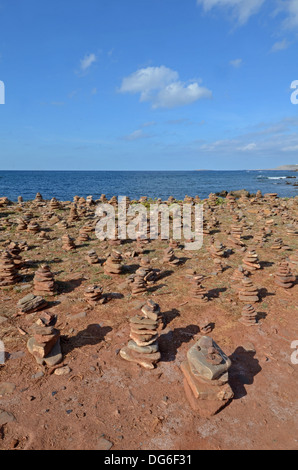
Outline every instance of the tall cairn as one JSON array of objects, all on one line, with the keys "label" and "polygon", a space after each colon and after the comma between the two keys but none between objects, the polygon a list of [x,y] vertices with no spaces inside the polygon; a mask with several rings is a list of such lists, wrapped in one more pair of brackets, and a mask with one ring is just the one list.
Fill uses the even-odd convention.
[{"label": "tall cairn", "polygon": [[142,308],[141,313],[136,315],[130,319],[130,329],[131,327],[130,336],[131,340],[129,341],[127,346],[122,348],[119,353],[122,358],[128,361],[137,363],[138,364],[146,369],[154,369],[155,365],[159,361],[161,356],[159,351],[158,342],[158,334],[157,330],[160,324],[161,320],[160,310],[159,306],[152,301],[148,301],[148,303]]}]

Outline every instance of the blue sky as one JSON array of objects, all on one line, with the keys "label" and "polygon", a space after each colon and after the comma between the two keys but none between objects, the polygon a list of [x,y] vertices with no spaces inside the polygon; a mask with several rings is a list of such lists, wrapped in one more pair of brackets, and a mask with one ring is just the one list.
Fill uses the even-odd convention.
[{"label": "blue sky", "polygon": [[0,106],[0,169],[153,170],[232,169],[272,168],[279,165],[298,163],[298,106],[291,103],[291,82],[298,80],[297,59],[298,33],[298,0],[64,0],[0,0],[0,79],[5,85],[5,104]]}]

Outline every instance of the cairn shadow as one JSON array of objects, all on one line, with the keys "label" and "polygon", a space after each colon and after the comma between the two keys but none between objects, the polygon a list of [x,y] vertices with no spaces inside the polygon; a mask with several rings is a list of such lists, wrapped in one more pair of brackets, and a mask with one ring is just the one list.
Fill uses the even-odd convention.
[{"label": "cairn shadow", "polygon": [[210,299],[219,298],[221,292],[222,293],[227,291],[227,288],[214,288],[216,289],[212,289],[208,291],[208,296]]},{"label": "cairn shadow", "polygon": [[163,315],[163,326],[164,328],[174,320],[175,318],[180,316],[180,314],[179,310],[176,309],[172,309],[172,310],[164,312]]},{"label": "cairn shadow", "polygon": [[104,341],[105,337],[108,333],[112,331],[112,329],[110,326],[102,327],[98,324],[89,324],[87,328],[77,333],[77,335],[73,337],[61,336],[61,345],[63,353],[66,356],[71,352],[76,349],[89,345],[90,346],[94,346],[99,344]]},{"label": "cairn shadow", "polygon": [[180,347],[183,343],[187,343],[191,341],[195,335],[199,333],[199,327],[196,325],[189,325],[184,328],[176,328],[164,334],[161,334],[158,341],[161,354],[161,362],[173,362],[175,359],[177,354]]},{"label": "cairn shadow", "polygon": [[275,263],[274,262],[264,261],[259,261],[259,263],[262,269],[267,267],[271,267],[274,266]]},{"label": "cairn shadow", "polygon": [[229,382],[234,394],[234,400],[240,399],[247,395],[247,392],[245,386],[253,384],[255,376],[260,373],[262,369],[260,365],[258,360],[254,357],[256,353],[253,351],[247,351],[240,345],[229,357],[232,362],[232,364],[229,370]]},{"label": "cairn shadow", "polygon": [[41,265],[49,265],[61,263],[63,260],[59,258],[55,258],[57,259],[49,260],[45,260],[33,261],[30,263],[30,267],[37,268]]},{"label": "cairn shadow", "polygon": [[124,265],[122,269],[123,269],[123,274],[134,274],[140,267],[140,265],[138,264],[132,264],[130,265]]},{"label": "cairn shadow", "polygon": [[172,275],[175,272],[172,270],[165,270],[167,271],[162,271],[159,276],[159,280],[161,280]]},{"label": "cairn shadow", "polygon": [[262,288],[260,289],[259,290],[259,294],[260,300],[262,300],[266,298],[266,297],[273,296],[276,294],[268,291],[267,288]]},{"label": "cairn shadow", "polygon": [[162,289],[163,287],[167,287],[167,284],[160,284],[147,288],[147,292],[149,293],[153,293],[157,291],[158,290]]},{"label": "cairn shadow", "polygon": [[84,280],[85,282],[85,278],[80,278],[78,279],[71,280],[67,281],[56,281],[57,289],[59,294],[64,293],[70,293],[72,292],[81,285]]},{"label": "cairn shadow", "polygon": [[258,323],[260,320],[264,320],[268,315],[267,313],[263,312],[257,312],[256,319]]}]

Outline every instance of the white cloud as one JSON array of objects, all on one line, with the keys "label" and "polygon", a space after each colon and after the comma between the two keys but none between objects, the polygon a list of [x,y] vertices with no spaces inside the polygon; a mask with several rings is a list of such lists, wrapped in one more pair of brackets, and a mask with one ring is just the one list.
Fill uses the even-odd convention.
[{"label": "white cloud", "polygon": [[284,26],[288,29],[293,29],[298,27],[298,1],[296,0],[286,0],[280,5],[280,9],[286,12],[288,16],[284,21]]},{"label": "white cloud", "polygon": [[216,7],[227,8],[237,20],[240,25],[245,24],[251,16],[257,13],[260,9],[265,1],[266,0],[197,0],[197,4],[203,6],[204,10],[207,12]]},{"label": "white cloud", "polygon": [[129,76],[123,79],[121,87],[119,91],[123,93],[129,92],[132,93],[140,93],[140,102],[151,101],[153,108],[171,108],[190,104],[202,98],[208,98],[212,96],[211,91],[206,88],[202,87],[196,82],[191,83],[187,85],[179,80],[179,76],[177,72],[164,66],[158,67],[149,67],[138,70]]},{"label": "white cloud", "polygon": [[139,130],[137,130],[128,135],[123,137],[124,140],[129,141],[134,141],[145,138],[149,137],[149,135],[144,133],[141,129]]},{"label": "white cloud", "polygon": [[238,148],[237,150],[244,151],[244,152],[249,151],[255,150],[257,146],[255,143],[252,143],[248,144]]},{"label": "white cloud", "polygon": [[95,54],[93,53],[85,55],[85,57],[80,61],[80,65],[81,71],[85,72],[97,59]]},{"label": "white cloud", "polygon": [[285,38],[284,40],[276,42],[272,47],[271,51],[274,52],[276,52],[287,49],[288,48],[290,44],[289,43]]},{"label": "white cloud", "polygon": [[243,60],[241,59],[234,59],[236,60],[232,60],[230,61],[230,65],[231,65],[236,68],[239,68],[242,64]]},{"label": "white cloud", "polygon": [[198,83],[192,83],[187,86],[181,82],[178,81],[168,85],[159,92],[154,99],[153,104],[153,108],[172,108],[187,105],[192,103],[200,99],[205,98],[212,98],[212,92],[206,88],[199,86]]}]

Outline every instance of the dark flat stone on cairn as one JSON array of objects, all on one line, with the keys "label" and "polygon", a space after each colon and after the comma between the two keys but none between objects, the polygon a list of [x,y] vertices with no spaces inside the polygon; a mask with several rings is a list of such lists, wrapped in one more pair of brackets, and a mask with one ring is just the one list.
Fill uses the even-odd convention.
[{"label": "dark flat stone on cairn", "polygon": [[27,347],[29,351],[35,358],[38,364],[52,367],[58,364],[62,361],[62,356],[60,344],[60,331],[54,328],[57,320],[57,317],[45,311],[38,321],[32,326],[33,337],[30,338],[27,343]]},{"label": "dark flat stone on cairn", "polygon": [[248,251],[242,261],[244,269],[245,269],[250,272],[255,271],[262,268],[258,262],[258,256],[254,249],[250,251]]},{"label": "dark flat stone on cairn", "polygon": [[87,252],[87,254],[86,259],[90,265],[97,264],[99,263],[99,258],[95,251],[96,250],[91,250]]},{"label": "dark flat stone on cairn", "polygon": [[41,296],[37,296],[32,294],[28,294],[28,295],[21,299],[17,304],[18,309],[20,314],[27,314],[39,311],[47,307],[48,303]]},{"label": "dark flat stone on cairn", "polygon": [[[155,319],[141,314],[142,315],[137,315],[130,319],[130,329],[131,327],[130,336],[131,339],[128,343],[128,345],[120,350],[120,356],[127,361],[134,362],[146,369],[154,369],[155,365],[159,361],[161,356],[159,351],[157,339],[158,339],[158,334],[157,330],[159,325],[159,317],[157,314]],[[155,312],[159,311],[159,306],[153,303],[149,308],[150,313],[155,310]]]},{"label": "dark flat stone on cairn", "polygon": [[203,336],[198,340],[196,344],[189,349],[187,353],[187,360],[181,364],[181,369],[184,375],[184,387],[187,398],[191,406],[200,416],[205,417],[212,416],[224,407],[234,396],[233,392],[228,382],[228,371],[231,365],[230,360],[213,340],[211,337]]}]

